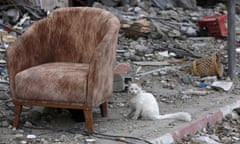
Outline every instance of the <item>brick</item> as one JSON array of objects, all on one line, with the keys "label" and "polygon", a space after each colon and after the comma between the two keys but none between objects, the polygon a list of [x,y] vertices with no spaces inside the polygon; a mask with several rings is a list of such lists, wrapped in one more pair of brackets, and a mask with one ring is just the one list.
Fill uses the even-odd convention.
[{"label": "brick", "polygon": [[127,74],[130,68],[130,65],[127,63],[119,63],[121,64],[117,64],[114,69],[114,74]]}]

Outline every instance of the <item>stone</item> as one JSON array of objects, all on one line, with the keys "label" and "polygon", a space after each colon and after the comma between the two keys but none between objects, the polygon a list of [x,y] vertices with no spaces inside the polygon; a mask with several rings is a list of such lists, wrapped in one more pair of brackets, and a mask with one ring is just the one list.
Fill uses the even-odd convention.
[{"label": "stone", "polygon": [[21,133],[19,133],[15,135],[15,139],[18,140],[20,140],[24,138],[24,135]]},{"label": "stone", "polygon": [[9,126],[9,122],[7,121],[2,121],[0,124],[2,127],[8,127]]},{"label": "stone", "polygon": [[[123,25],[122,23],[122,28],[125,32],[127,34],[125,35],[134,39],[137,39],[139,37],[146,36],[153,31],[155,30],[151,27],[151,22],[146,19],[139,19],[135,21],[131,21],[131,23],[126,23],[126,21]],[[136,19],[138,18],[133,18]]]},{"label": "stone", "polygon": [[80,134],[76,134],[74,137],[75,142],[76,141],[79,141],[83,139],[84,137],[84,136]]},{"label": "stone", "polygon": [[146,52],[148,49],[146,46],[141,45],[137,45],[135,46],[136,54],[136,55],[141,56],[143,56]]},{"label": "stone", "polygon": [[120,0],[101,0],[102,3],[107,6],[112,7],[113,7],[119,4]]},{"label": "stone", "polygon": [[197,1],[195,0],[176,0],[176,5],[177,7],[181,7],[185,9],[196,9],[197,5]]},{"label": "stone", "polygon": [[33,139],[37,138],[37,136],[33,134],[28,134],[26,138],[29,139]]}]

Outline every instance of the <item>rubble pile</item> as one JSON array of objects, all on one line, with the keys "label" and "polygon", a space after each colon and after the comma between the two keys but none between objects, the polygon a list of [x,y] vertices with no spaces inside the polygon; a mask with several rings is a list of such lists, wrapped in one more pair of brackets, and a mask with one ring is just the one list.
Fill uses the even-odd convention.
[{"label": "rubble pile", "polygon": [[[216,39],[212,37],[201,37],[199,29],[197,22],[203,17],[206,16],[221,15],[227,11],[224,4],[218,4],[215,9],[204,9],[198,6],[195,10],[180,8],[182,7],[170,7],[162,11],[161,8],[153,7],[154,4],[147,1],[143,1],[136,6],[132,7],[116,7],[118,8],[107,7],[99,3],[96,3],[92,6],[103,8],[108,10],[112,12],[117,15],[121,22],[121,31],[119,39],[119,46],[117,52],[118,53],[117,58],[118,62],[135,61],[163,61],[167,57],[194,59],[209,55],[215,52],[219,53],[226,58],[227,55],[225,50],[226,48],[226,40],[222,39]],[[224,58],[223,63],[227,61]]]},{"label": "rubble pile", "polygon": [[[211,85],[213,82],[218,80],[229,81],[226,76],[227,68],[227,43],[225,38],[217,38],[202,34],[198,24],[199,20],[206,16],[221,16],[227,13],[225,4],[219,3],[212,8],[194,7],[175,7],[174,5],[166,7],[159,7],[156,2],[142,1],[133,6],[129,5],[125,5],[118,7],[109,7],[99,3],[94,3],[93,7],[99,7],[108,10],[117,15],[121,23],[121,29],[119,39],[119,45],[117,51],[117,63],[123,63],[125,62],[130,63],[131,71],[127,74],[132,78],[138,78],[143,79],[143,86],[148,90],[160,97],[160,101],[170,102],[179,101],[179,99],[184,100],[187,98],[191,98],[192,92],[196,95],[202,95],[214,92],[215,91]],[[193,62],[201,58],[209,57],[217,53],[217,69],[220,73],[216,72],[212,75],[205,74],[201,75],[194,73]],[[154,79],[160,82],[156,85],[161,88],[165,88],[167,92],[158,91],[153,88],[155,84],[151,79]],[[204,72],[206,66],[202,66],[202,67],[197,70]],[[216,65],[210,62],[210,67],[214,67]],[[216,77],[200,78],[206,76],[218,76]],[[168,89],[175,90],[174,92],[169,92]],[[203,84],[205,89],[201,89],[204,88],[199,84]],[[209,81],[205,79],[212,79]]]},{"label": "rubble pile", "polygon": [[46,14],[38,5],[37,7],[36,1],[28,2],[22,1],[24,0],[19,1],[15,0],[6,0],[8,1],[1,2],[0,5],[0,12],[1,10],[0,17],[0,23],[1,29],[4,29],[11,33],[10,34],[17,36],[15,33],[20,34],[26,30],[26,28],[30,26],[33,22],[42,18],[46,16]]},{"label": "rubble pile", "polygon": [[177,144],[198,144],[202,143],[211,144],[225,144],[238,143],[240,140],[240,133],[239,129],[240,119],[239,115],[237,113],[233,112],[233,113],[228,115],[221,121],[217,123],[213,126],[209,126],[200,131],[196,134],[192,136],[190,135],[183,140],[182,142],[178,142]]}]

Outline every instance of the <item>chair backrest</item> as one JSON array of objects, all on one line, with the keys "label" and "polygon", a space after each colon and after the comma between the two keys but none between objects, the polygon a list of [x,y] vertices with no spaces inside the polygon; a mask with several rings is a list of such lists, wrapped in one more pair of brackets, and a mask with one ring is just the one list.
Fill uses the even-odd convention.
[{"label": "chair backrest", "polygon": [[37,22],[33,27],[37,31],[39,38],[39,42],[42,55],[39,56],[45,56],[44,62],[52,61],[53,62],[59,61],[68,62],[74,62],[89,63],[95,49],[99,43],[103,40],[107,33],[112,32],[118,27],[118,20],[111,13],[106,11],[102,9],[89,7],[71,7],[66,8],[62,8],[58,9],[53,12],[46,18]]}]

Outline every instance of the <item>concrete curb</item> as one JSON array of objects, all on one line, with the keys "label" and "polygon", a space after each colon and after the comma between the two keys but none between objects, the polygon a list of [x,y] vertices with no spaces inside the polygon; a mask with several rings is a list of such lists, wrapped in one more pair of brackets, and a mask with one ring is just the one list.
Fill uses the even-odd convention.
[{"label": "concrete curb", "polygon": [[232,112],[233,109],[240,107],[240,101],[237,101],[233,103],[221,108],[215,112],[209,115],[204,116],[187,124],[182,127],[179,128],[171,133],[164,134],[164,135],[151,141],[154,144],[170,144],[176,142],[180,140],[184,137],[190,134],[194,134],[195,133],[199,130],[207,127],[208,124],[212,125],[213,124],[214,124],[228,114]]}]

